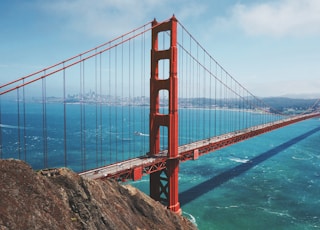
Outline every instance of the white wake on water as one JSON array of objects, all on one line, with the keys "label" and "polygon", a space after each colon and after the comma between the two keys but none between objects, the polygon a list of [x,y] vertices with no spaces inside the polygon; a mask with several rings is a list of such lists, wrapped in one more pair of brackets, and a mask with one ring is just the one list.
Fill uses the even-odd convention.
[{"label": "white wake on water", "polygon": [[16,129],[20,128],[17,126],[8,125],[4,124],[0,124],[0,127],[5,128]]},{"label": "white wake on water", "polygon": [[190,221],[196,226],[197,226],[196,219],[193,215],[184,211],[181,213]]},{"label": "white wake on water", "polygon": [[244,159],[233,157],[228,158],[229,160],[240,163],[247,163],[251,161],[248,159]]},{"label": "white wake on water", "polygon": [[292,159],[297,160],[310,160],[314,157],[308,154],[308,156],[304,157],[300,157],[292,156]]}]

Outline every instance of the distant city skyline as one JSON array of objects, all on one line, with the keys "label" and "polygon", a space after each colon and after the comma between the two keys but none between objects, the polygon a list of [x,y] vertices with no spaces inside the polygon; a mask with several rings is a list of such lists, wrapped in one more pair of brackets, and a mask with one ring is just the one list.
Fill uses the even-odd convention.
[{"label": "distant city skyline", "polygon": [[[241,98],[243,99],[235,98],[179,98],[179,108],[182,109],[188,108],[213,109],[228,109],[237,110],[240,108],[246,110],[253,110],[289,114],[301,113],[309,110],[313,105],[313,109],[317,109],[320,108],[319,99],[315,98],[309,99],[298,99],[278,97],[261,98],[260,104],[254,97]],[[139,96],[127,97],[107,95],[102,95],[96,94],[93,90],[82,95],[79,94],[67,95],[66,98],[52,96],[44,98],[40,97],[35,97],[29,98],[24,102],[42,103],[46,100],[46,103],[55,103],[78,104],[80,103],[113,106],[145,106],[149,107],[150,103],[150,97],[146,96]],[[169,104],[168,98],[164,97],[160,99],[160,105],[161,109],[167,109]]]}]

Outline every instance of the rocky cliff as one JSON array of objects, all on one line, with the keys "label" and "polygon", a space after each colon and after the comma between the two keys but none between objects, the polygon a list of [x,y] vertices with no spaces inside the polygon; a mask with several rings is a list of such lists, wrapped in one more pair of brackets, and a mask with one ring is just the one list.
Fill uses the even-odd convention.
[{"label": "rocky cliff", "polygon": [[138,190],[131,186],[124,186],[112,181],[99,181],[87,180],[67,169],[63,168],[47,173],[33,171],[31,167],[22,161],[16,160],[0,160],[0,229],[117,229],[196,229],[196,227],[186,219],[171,212],[159,203],[153,200]]}]

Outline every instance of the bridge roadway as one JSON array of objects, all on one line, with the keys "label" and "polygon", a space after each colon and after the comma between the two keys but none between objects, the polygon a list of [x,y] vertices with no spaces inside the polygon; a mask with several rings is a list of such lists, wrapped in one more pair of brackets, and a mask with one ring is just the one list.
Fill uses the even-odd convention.
[{"label": "bridge roadway", "polygon": [[[200,156],[239,142],[253,137],[297,122],[320,116],[320,112],[305,114],[265,124],[254,126],[246,129],[233,132],[187,144],[178,147],[179,157],[180,161],[195,160]],[[124,181],[128,179],[139,180],[143,175],[152,173],[166,168],[167,154],[167,149],[154,156],[150,156],[146,155],[141,157],[131,159],[83,172],[78,174],[85,178],[96,179],[103,179],[110,178]]]}]

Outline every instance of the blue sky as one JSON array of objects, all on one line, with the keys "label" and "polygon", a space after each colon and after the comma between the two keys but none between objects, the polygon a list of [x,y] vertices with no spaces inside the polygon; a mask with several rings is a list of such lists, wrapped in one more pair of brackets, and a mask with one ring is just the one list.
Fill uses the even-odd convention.
[{"label": "blue sky", "polygon": [[224,68],[250,91],[257,96],[276,96],[298,94],[320,94],[320,0],[230,0],[226,1],[210,0],[197,1],[193,0],[141,0],[137,1],[129,0],[27,0],[2,0],[0,4],[0,84],[23,76],[82,52],[111,39],[156,18],[159,22],[175,14],[177,18]]}]

